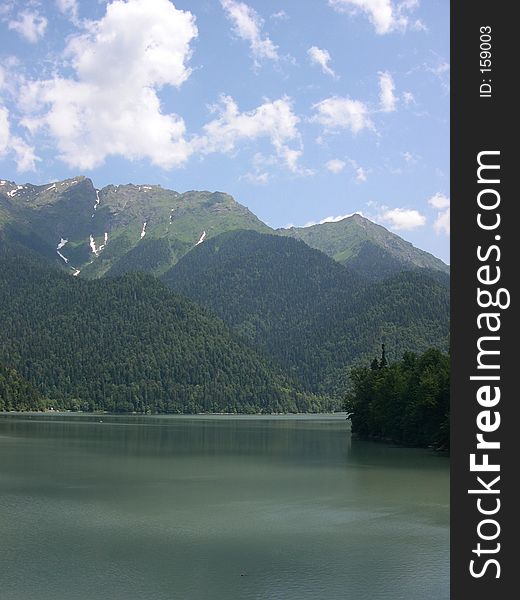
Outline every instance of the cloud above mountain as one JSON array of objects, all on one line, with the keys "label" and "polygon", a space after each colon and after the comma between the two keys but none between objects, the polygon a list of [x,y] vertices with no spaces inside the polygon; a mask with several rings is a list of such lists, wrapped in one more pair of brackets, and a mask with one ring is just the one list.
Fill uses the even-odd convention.
[{"label": "cloud above mountain", "polygon": [[190,12],[178,10],[167,0],[130,0],[126,2],[118,1],[108,5],[105,16],[99,20],[87,23],[85,31],[69,38],[63,57],[72,67],[73,75],[69,77],[57,75],[51,79],[27,82],[22,91],[22,103],[28,113],[22,122],[33,134],[42,128],[56,143],[61,157],[67,164],[89,170],[101,164],[109,155],[121,155],[129,159],[149,158],[152,163],[166,168],[182,164],[189,156],[189,146],[184,137],[186,129],[183,119],[174,113],[164,113],[157,92],[164,86],[180,87],[192,73],[188,63],[191,56],[191,44],[198,35],[194,17]]}]

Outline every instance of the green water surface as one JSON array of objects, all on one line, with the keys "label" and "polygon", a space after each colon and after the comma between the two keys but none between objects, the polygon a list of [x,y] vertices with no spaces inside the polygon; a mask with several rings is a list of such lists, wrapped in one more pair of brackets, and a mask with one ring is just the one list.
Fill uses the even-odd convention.
[{"label": "green water surface", "polygon": [[249,417],[128,417],[80,415],[0,415],[0,599],[15,600],[449,600],[449,460],[428,450],[408,449],[350,439],[349,423],[342,416]]}]

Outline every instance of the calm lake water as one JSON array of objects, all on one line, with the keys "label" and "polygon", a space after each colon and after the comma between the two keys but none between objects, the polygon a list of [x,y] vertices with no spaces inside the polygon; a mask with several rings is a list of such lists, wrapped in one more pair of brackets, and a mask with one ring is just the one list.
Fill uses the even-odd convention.
[{"label": "calm lake water", "polygon": [[0,415],[0,598],[8,600],[449,600],[449,482],[448,459],[425,450],[405,449],[351,439],[348,422],[342,417],[131,417],[52,415]]}]

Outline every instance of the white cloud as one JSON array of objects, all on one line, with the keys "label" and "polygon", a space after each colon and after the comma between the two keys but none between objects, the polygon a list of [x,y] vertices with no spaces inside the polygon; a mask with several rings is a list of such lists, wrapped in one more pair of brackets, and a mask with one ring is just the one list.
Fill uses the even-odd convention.
[{"label": "white cloud", "polygon": [[[328,223],[333,223],[338,222],[357,214],[358,215],[363,216],[363,212],[357,211],[355,212],[343,215],[333,216],[329,216],[319,221],[310,221],[304,224],[302,227],[310,227],[314,225]],[[288,225],[287,228],[294,226],[292,225]]]},{"label": "white cloud", "polygon": [[261,173],[248,173],[242,178],[251,183],[257,185],[267,185],[270,180],[270,176],[266,171]]},{"label": "white cloud", "polygon": [[450,64],[447,62],[443,61],[438,63],[434,66],[428,66],[427,65],[426,70],[434,74],[435,76],[440,77],[445,76],[450,70]]},{"label": "white cloud", "polygon": [[366,182],[367,180],[367,175],[365,170],[361,167],[356,165],[355,169],[356,175],[356,179],[359,183]]},{"label": "white cloud", "polygon": [[28,115],[21,122],[33,132],[43,128],[56,140],[60,158],[70,165],[83,169],[91,169],[103,163],[107,156],[119,155],[129,159],[149,158],[153,164],[166,168],[182,164],[191,154],[191,146],[185,139],[185,124],[178,115],[162,113],[157,90],[166,85],[179,87],[189,76],[191,72],[187,64],[191,56],[190,44],[197,36],[195,20],[190,12],[178,10],[169,0],[116,0],[107,6],[106,14],[102,19],[88,24],[84,33],[69,38],[64,57],[69,60],[75,72],[75,78],[56,77],[49,80],[30,82],[23,88],[21,98]]},{"label": "white cloud", "polygon": [[402,155],[405,161],[408,165],[413,165],[417,163],[417,159],[413,154],[408,151],[405,151]]},{"label": "white cloud", "polygon": [[415,98],[413,94],[414,93],[412,93],[408,91],[404,91],[402,95],[404,103],[406,107],[410,106],[412,104],[416,104]]},{"label": "white cloud", "polygon": [[0,106],[0,155],[6,152],[8,145],[10,135],[8,115],[9,114],[7,108]]},{"label": "white cloud", "polygon": [[348,159],[348,161],[355,173],[355,181],[358,183],[363,183],[367,181],[367,171],[362,167],[353,159]]},{"label": "white cloud", "polygon": [[36,163],[38,159],[35,154],[34,149],[30,146],[21,138],[11,134],[9,120],[9,110],[0,104],[0,158],[10,154],[14,154],[15,159],[18,171],[22,172],[27,171],[34,171]]},{"label": "white cloud", "polygon": [[438,192],[427,201],[431,206],[439,211],[433,226],[434,229],[437,234],[444,233],[449,236],[450,232],[450,198],[441,193]]},{"label": "white cloud", "polygon": [[44,36],[47,25],[47,19],[36,12],[31,12],[27,10],[19,13],[18,20],[12,20],[8,22],[8,28],[17,32],[28,41],[32,43],[35,43]]},{"label": "white cloud", "polygon": [[342,160],[338,159],[330,159],[325,165],[327,169],[331,172],[336,174],[340,172],[345,168],[346,164],[346,162]]},{"label": "white cloud", "polygon": [[379,72],[380,100],[380,104],[382,112],[392,112],[396,110],[397,99],[394,94],[395,86],[392,76],[387,72]]},{"label": "white cloud", "polygon": [[56,4],[61,13],[65,14],[70,16],[73,21],[77,21],[78,11],[78,4],[77,0],[56,0]]},{"label": "white cloud", "polygon": [[384,221],[389,223],[391,227],[397,230],[411,230],[423,226],[426,222],[426,218],[415,209],[396,208],[387,210],[380,215],[380,218]]},{"label": "white cloud", "polygon": [[[269,139],[278,157],[282,159],[288,169],[294,172],[299,172],[298,161],[302,153],[300,136],[297,126],[299,119],[294,113],[292,109],[291,101],[286,97],[273,101],[267,101],[253,110],[246,112],[240,112],[237,103],[229,96],[222,96],[220,106],[212,108],[220,113],[218,117],[204,126],[204,135],[194,140],[193,145],[195,149],[203,153],[222,152],[228,153],[234,151],[238,143],[245,140],[254,140],[264,137]],[[296,142],[299,147],[295,149],[288,146],[288,142]]]},{"label": "white cloud", "polygon": [[221,0],[221,4],[226,13],[227,17],[233,24],[235,34],[240,38],[249,43],[255,61],[261,59],[267,59],[276,60],[279,58],[278,53],[278,47],[272,42],[268,36],[262,36],[262,31],[263,21],[256,11],[245,3],[234,0]]},{"label": "white cloud", "polygon": [[439,192],[435,194],[435,195],[428,199],[428,203],[433,207],[440,210],[450,207],[450,198]]},{"label": "white cloud", "polygon": [[450,207],[438,214],[433,226],[436,233],[439,234],[443,232],[447,235],[451,234],[450,233]]},{"label": "white cloud", "polygon": [[280,10],[270,15],[270,18],[274,20],[284,21],[289,19],[288,15],[284,10]]},{"label": "white cloud", "polygon": [[335,78],[337,77],[335,72],[329,65],[331,58],[329,52],[325,49],[321,49],[315,46],[310,47],[307,52],[307,53],[312,63],[320,66],[323,72]]},{"label": "white cloud", "polygon": [[443,59],[444,58],[434,53],[434,62],[427,63],[423,63],[423,67],[425,71],[431,73],[440,83],[445,90],[449,92],[450,86],[450,63]]},{"label": "white cloud", "polygon": [[370,129],[375,129],[369,116],[369,112],[368,108],[363,102],[345,97],[332,96],[316,104],[311,107],[316,110],[316,114],[311,118],[311,122],[317,122],[323,125],[327,130],[350,129],[352,133],[356,134],[365,128]]},{"label": "white cloud", "polygon": [[416,9],[419,3],[418,0],[405,0],[396,3],[389,0],[329,0],[329,5],[339,12],[347,13],[354,15],[360,12],[367,16],[374,27],[377,34],[383,35],[395,31],[404,31],[409,27],[416,30],[425,29],[424,24],[417,20],[410,24],[410,13]]}]

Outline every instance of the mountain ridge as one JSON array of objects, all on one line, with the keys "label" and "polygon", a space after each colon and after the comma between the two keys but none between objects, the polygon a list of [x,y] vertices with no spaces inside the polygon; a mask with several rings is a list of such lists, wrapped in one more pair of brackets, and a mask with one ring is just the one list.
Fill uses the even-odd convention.
[{"label": "mountain ridge", "polygon": [[91,278],[142,270],[157,275],[163,274],[194,246],[226,231],[244,229],[300,239],[310,246],[323,252],[335,260],[377,280],[404,270],[427,268],[449,273],[449,267],[439,259],[420,249],[379,225],[357,214],[333,223],[329,222],[301,228],[272,229],[226,192],[194,191],[179,192],[151,184],[111,184],[98,189],[88,177],[79,176],[38,186],[0,180],[0,236],[19,240],[34,237],[45,256],[53,255],[56,263],[73,274]]}]

